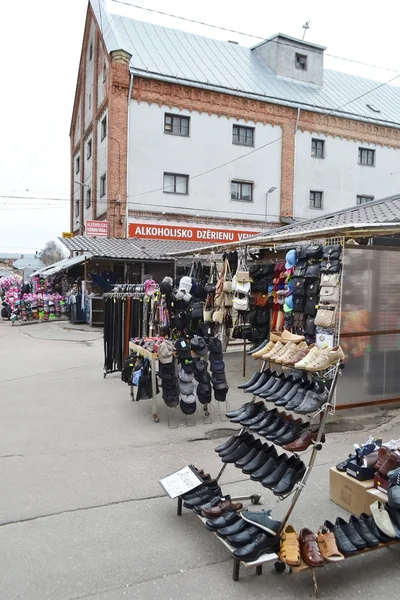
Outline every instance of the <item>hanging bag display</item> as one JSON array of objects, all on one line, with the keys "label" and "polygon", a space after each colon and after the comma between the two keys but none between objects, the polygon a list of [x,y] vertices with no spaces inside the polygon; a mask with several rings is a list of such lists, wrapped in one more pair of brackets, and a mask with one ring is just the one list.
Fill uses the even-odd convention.
[{"label": "hanging bag display", "polygon": [[306,255],[307,259],[318,259],[322,257],[323,253],[323,246],[321,245],[311,245],[306,248]]},{"label": "hanging bag display", "polygon": [[321,287],[334,287],[338,286],[339,280],[339,274],[336,274],[322,273],[320,283],[321,283]]},{"label": "hanging bag display", "polygon": [[232,284],[232,276],[228,259],[225,259],[225,276],[223,285],[224,301],[224,306],[230,309],[233,305]]},{"label": "hanging bag display", "polygon": [[214,323],[223,323],[224,317],[224,310],[220,308],[218,308],[213,312],[212,319]]},{"label": "hanging bag display", "polygon": [[314,321],[315,325],[326,329],[330,329],[334,327],[336,318],[336,306],[334,305],[331,306],[325,305],[319,307]]},{"label": "hanging bag display", "polygon": [[303,313],[305,302],[306,299],[304,295],[300,296],[294,296],[293,294],[293,311],[296,312]]},{"label": "hanging bag display", "polygon": [[202,318],[203,312],[203,306],[201,301],[194,301],[191,306],[189,310],[190,310],[190,315],[191,319],[198,319]]},{"label": "hanging bag display", "polygon": [[304,278],[302,277],[294,277],[292,281],[293,285],[293,296],[297,297],[299,296],[303,296],[305,295],[306,283]]},{"label": "hanging bag display", "polygon": [[306,285],[306,295],[309,296],[313,296],[318,295],[319,291],[319,282],[317,281],[308,281]]},{"label": "hanging bag display", "polygon": [[321,271],[322,273],[333,274],[339,273],[340,271],[341,264],[339,260],[334,260],[326,259],[321,262]]},{"label": "hanging bag display", "polygon": [[304,314],[310,316],[314,317],[315,316],[317,311],[316,306],[318,303],[318,297],[315,295],[311,296],[307,296],[305,300],[304,309]]},{"label": "hanging bag display", "polygon": [[205,284],[204,291],[207,294],[211,294],[215,293],[216,287],[217,282],[219,278],[219,275],[215,260],[214,262],[213,260],[210,270],[210,274],[207,283]]},{"label": "hanging bag display", "polygon": [[329,245],[323,246],[323,251],[322,255],[324,259],[333,260],[337,260],[340,258],[341,254],[341,245],[339,244],[337,245]]},{"label": "hanging bag display", "polygon": [[249,307],[249,298],[247,295],[237,292],[236,292],[233,298],[233,309],[239,312],[242,311],[247,311]]},{"label": "hanging bag display", "polygon": [[338,286],[334,287],[330,287],[322,286],[320,292],[320,301],[325,302],[333,302],[337,303],[339,300],[339,288]]},{"label": "hanging bag display", "polygon": [[247,266],[245,258],[244,251],[241,249],[238,260],[238,265],[237,270],[233,278],[232,283],[232,288],[235,292],[235,290],[240,289],[241,293],[250,293],[251,284],[250,283],[250,275]]},{"label": "hanging bag display", "polygon": [[208,322],[212,321],[212,296],[210,293],[207,297],[205,302],[203,306],[203,320],[204,322]]},{"label": "hanging bag display", "polygon": [[308,279],[319,279],[320,275],[320,272],[321,268],[320,263],[314,262],[308,264],[305,273],[305,277]]}]

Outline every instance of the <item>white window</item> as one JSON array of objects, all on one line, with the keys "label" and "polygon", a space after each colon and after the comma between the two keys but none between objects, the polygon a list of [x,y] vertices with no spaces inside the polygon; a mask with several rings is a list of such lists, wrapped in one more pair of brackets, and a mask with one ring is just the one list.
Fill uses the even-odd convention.
[{"label": "white window", "polygon": [[312,142],[311,155],[313,157],[320,158],[324,158],[324,147],[325,141],[323,140],[312,138]]},{"label": "white window", "polygon": [[233,135],[232,140],[233,144],[243,145],[248,146],[254,146],[254,128],[245,126],[233,125]]},{"label": "white window", "polygon": [[368,166],[375,166],[375,150],[371,149],[368,149],[359,147],[358,152],[358,163],[359,165]]},{"label": "white window", "polygon": [[188,195],[188,188],[189,176],[184,174],[164,173],[163,188],[164,193],[179,194]]},{"label": "white window", "polygon": [[91,190],[89,187],[86,191],[86,207],[87,209],[90,208],[91,204]]},{"label": "white window", "polygon": [[374,200],[374,196],[362,195],[357,195],[357,205],[360,205],[365,204]]},{"label": "white window", "polygon": [[307,71],[307,60],[309,58],[305,55],[301,55],[303,54],[296,53],[295,58],[295,68],[303,71]]},{"label": "white window", "polygon": [[77,156],[75,160],[75,172],[77,175],[80,171],[80,156]]},{"label": "white window", "polygon": [[181,136],[188,137],[189,135],[189,129],[190,117],[170,114],[165,114],[164,127],[164,133]]},{"label": "white window", "polygon": [[90,158],[92,154],[92,141],[90,138],[87,143],[87,159],[91,159]]},{"label": "white window", "polygon": [[106,193],[106,174],[105,174],[101,176],[100,181],[100,197],[103,197]]},{"label": "white window", "polygon": [[101,140],[103,140],[107,135],[107,116],[106,116],[102,119],[101,124]]},{"label": "white window", "polygon": [[323,192],[319,191],[310,191],[310,199],[309,204],[310,208],[317,209],[322,209],[323,207]]},{"label": "white window", "polygon": [[253,199],[253,183],[249,182],[233,181],[231,183],[231,199],[237,201],[251,202]]}]

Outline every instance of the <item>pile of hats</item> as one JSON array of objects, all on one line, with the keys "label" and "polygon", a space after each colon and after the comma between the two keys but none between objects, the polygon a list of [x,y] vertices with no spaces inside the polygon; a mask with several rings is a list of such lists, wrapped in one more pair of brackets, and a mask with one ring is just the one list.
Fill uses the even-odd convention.
[{"label": "pile of hats", "polygon": [[204,338],[198,336],[194,336],[191,341],[191,348],[198,358],[194,364],[194,374],[195,378],[198,383],[197,388],[197,395],[198,399],[201,404],[209,404],[211,401],[211,377],[208,371],[208,362],[204,358],[208,352],[208,348]]},{"label": "pile of hats", "polygon": [[215,400],[222,402],[226,400],[226,396],[229,388],[226,380],[225,369],[225,365],[223,360],[222,347],[221,341],[217,338],[211,338],[209,342],[209,352],[210,368],[212,373],[211,382],[213,387]]},{"label": "pile of hats", "polygon": [[194,361],[191,355],[190,347],[185,338],[181,337],[175,341],[175,350],[178,360],[178,378],[180,405],[182,412],[187,415],[191,415],[195,413],[197,408],[196,401],[194,375]]},{"label": "pile of hats", "polygon": [[162,394],[163,399],[166,405],[171,408],[177,407],[179,403],[179,390],[178,379],[176,373],[176,363],[174,355],[173,356],[174,347],[172,342],[168,340],[164,340],[160,345],[158,349],[159,367],[158,375],[161,380]]}]

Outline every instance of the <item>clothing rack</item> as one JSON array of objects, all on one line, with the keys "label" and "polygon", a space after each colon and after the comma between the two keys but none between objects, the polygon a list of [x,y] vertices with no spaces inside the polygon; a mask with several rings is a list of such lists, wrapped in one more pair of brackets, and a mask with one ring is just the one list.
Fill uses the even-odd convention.
[{"label": "clothing rack", "polygon": [[150,308],[150,298],[143,292],[140,291],[136,292],[112,292],[104,294],[104,378],[110,373],[122,371],[123,363],[129,352],[129,343],[131,338],[147,335],[147,330],[148,316]]}]

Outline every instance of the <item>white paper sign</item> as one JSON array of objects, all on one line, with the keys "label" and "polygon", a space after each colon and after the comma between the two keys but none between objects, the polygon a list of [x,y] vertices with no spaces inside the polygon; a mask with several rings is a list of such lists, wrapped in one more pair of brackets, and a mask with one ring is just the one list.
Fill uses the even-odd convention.
[{"label": "white paper sign", "polygon": [[204,482],[189,466],[186,466],[181,469],[165,477],[158,481],[168,495],[173,499],[196,488]]}]

